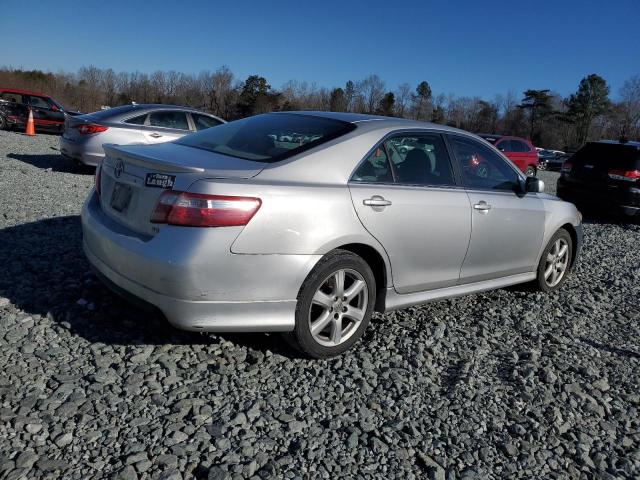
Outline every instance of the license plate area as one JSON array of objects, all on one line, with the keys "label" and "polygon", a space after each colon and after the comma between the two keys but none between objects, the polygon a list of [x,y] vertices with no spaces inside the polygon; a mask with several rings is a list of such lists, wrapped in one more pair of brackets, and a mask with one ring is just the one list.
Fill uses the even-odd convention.
[{"label": "license plate area", "polygon": [[121,213],[127,208],[131,200],[132,192],[131,187],[127,185],[122,183],[116,182],[113,189],[110,202],[110,206],[115,210]]},{"label": "license plate area", "polygon": [[169,188],[169,189],[173,188],[175,181],[175,176],[171,175],[156,173],[147,173],[145,181],[145,186],[165,189]]}]

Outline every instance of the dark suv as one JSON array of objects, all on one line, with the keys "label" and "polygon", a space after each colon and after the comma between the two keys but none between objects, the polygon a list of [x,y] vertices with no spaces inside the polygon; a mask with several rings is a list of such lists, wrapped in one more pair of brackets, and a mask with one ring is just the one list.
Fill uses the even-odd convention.
[{"label": "dark suv", "polygon": [[72,115],[77,115],[77,112],[71,112],[67,111],[57,102],[50,97],[41,93],[23,90],[7,88],[0,88],[0,129],[12,128],[25,129],[30,107],[33,112],[34,124],[37,131],[49,131],[60,133],[64,130],[65,113]]},{"label": "dark suv", "polygon": [[564,162],[557,184],[557,195],[564,200],[572,202],[579,207],[610,212],[617,212],[640,217],[640,142],[601,141],[588,143],[581,149]]}]

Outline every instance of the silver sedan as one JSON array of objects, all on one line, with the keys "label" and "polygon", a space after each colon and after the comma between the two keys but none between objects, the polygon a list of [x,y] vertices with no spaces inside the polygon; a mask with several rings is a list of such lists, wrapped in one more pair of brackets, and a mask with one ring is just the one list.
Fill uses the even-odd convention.
[{"label": "silver sedan", "polygon": [[[105,147],[106,156],[96,173],[96,184],[82,210],[84,250],[97,275],[118,292],[158,308],[175,327],[198,331],[281,331],[306,355],[321,358],[343,353],[361,337],[374,311],[384,312],[430,301],[528,282],[545,292],[561,288],[574,264],[582,243],[581,216],[573,205],[543,192],[544,186],[538,178],[526,178],[506,157],[477,136],[444,126],[397,119],[342,113],[294,112],[267,114],[236,121],[162,145]],[[410,142],[412,149],[400,148]]]},{"label": "silver sedan", "polygon": [[222,119],[195,109],[171,105],[151,104],[132,104],[77,116],[66,116],[63,134],[60,139],[60,150],[63,155],[78,164],[96,166],[104,157],[103,143],[120,145],[139,144],[155,144],[175,140],[187,134],[199,131],[225,123]]}]

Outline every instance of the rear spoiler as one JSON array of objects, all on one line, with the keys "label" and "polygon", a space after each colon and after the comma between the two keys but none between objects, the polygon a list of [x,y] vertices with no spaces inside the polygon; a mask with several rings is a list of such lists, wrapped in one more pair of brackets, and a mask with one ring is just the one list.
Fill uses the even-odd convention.
[{"label": "rear spoiler", "polygon": [[140,166],[151,169],[156,170],[183,173],[204,173],[206,169],[198,167],[192,167],[175,163],[162,159],[155,158],[150,155],[142,155],[126,149],[126,146],[119,146],[112,144],[102,144],[106,155],[115,159],[125,157],[127,161]]}]

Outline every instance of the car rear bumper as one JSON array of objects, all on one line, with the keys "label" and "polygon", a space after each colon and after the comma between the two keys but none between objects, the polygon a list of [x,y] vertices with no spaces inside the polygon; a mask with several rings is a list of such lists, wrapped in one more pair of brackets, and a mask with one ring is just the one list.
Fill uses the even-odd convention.
[{"label": "car rear bumper", "polygon": [[559,177],[557,184],[557,196],[565,200],[573,203],[582,208],[590,208],[596,210],[621,213],[628,215],[635,215],[640,213],[640,188],[629,186],[606,186],[603,188],[594,188],[574,183],[567,182],[563,177]]},{"label": "car rear bumper", "polygon": [[200,331],[288,331],[294,328],[297,293],[304,279],[319,259],[320,255],[241,255],[231,253],[229,247],[241,227],[214,228],[206,229],[168,226],[154,237],[146,238],[126,234],[121,227],[102,212],[96,195],[93,191],[82,209],[83,248],[90,263],[107,285],[117,292],[157,307],[172,325],[182,329]]},{"label": "car rear bumper", "polygon": [[96,166],[101,162],[105,155],[101,145],[93,145],[93,142],[84,142],[72,140],[62,136],[60,139],[60,151],[63,156],[72,160],[77,161],[89,166]]}]

